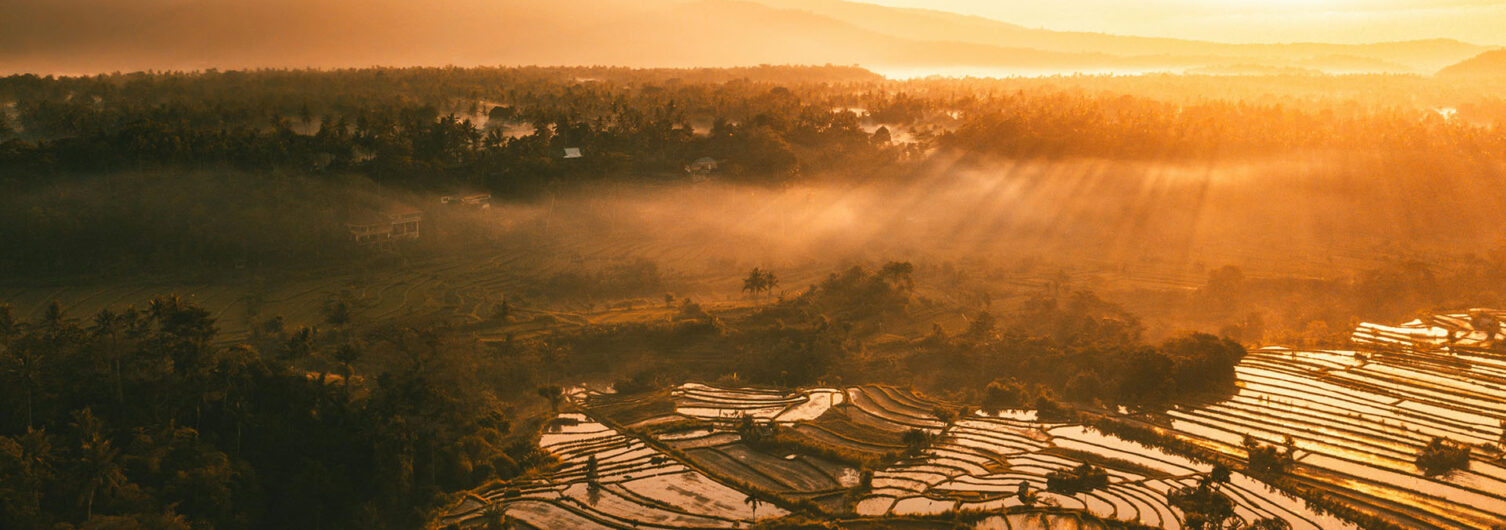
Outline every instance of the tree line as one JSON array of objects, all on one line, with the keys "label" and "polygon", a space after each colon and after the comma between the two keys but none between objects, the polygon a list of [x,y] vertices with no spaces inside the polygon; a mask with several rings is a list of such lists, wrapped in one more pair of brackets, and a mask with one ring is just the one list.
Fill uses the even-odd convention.
[{"label": "tree line", "polygon": [[[1405,89],[1419,90],[1414,81],[1379,79],[1385,98],[1353,90],[1354,81],[1301,81],[1347,87],[1347,96],[1274,97],[1266,79],[1213,82],[1201,77],[1141,79],[955,80],[887,81],[848,67],[705,70],[530,68],[441,68],[143,73],[57,78],[26,75],[1,78],[0,178],[27,183],[66,173],[175,168],[279,169],[316,173],[361,173],[384,183],[422,189],[465,183],[503,193],[535,192],[549,184],[623,175],[678,175],[692,159],[717,158],[728,177],[778,183],[831,171],[904,175],[896,163],[922,160],[931,148],[1007,157],[1079,156],[1154,160],[1332,151],[1407,153],[1434,159],[1499,160],[1506,139],[1494,118],[1452,119],[1437,108],[1420,107]],[[1446,92],[1438,97],[1489,107],[1484,95]],[[1197,91],[1215,85],[1245,96],[1218,98]],[[564,158],[564,148],[580,148],[582,158]]]}]

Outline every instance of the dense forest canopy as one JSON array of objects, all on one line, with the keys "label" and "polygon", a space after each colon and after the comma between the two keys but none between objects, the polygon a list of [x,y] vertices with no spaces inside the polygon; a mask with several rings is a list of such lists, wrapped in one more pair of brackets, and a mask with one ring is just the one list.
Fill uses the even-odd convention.
[{"label": "dense forest canopy", "polygon": [[[0,162],[7,180],[32,180],[35,175],[187,166],[362,173],[384,182],[419,187],[465,182],[504,192],[530,191],[547,182],[626,172],[671,174],[701,155],[729,159],[736,173],[758,180],[782,180],[835,168],[870,171],[938,147],[1024,157],[1094,156],[1163,159],[1337,150],[1423,153],[1427,156],[1494,159],[1501,150],[1502,103],[1487,90],[1459,89],[1452,83],[1410,76],[1292,76],[1251,80],[1229,77],[1082,77],[1006,80],[934,80],[890,82],[851,67],[798,68],[764,67],[739,70],[639,70],[602,68],[392,69],[121,74],[74,78],[12,76],[0,82],[0,98],[6,106],[5,145]],[[565,147],[576,147],[591,156],[568,162],[556,154]]]},{"label": "dense forest canopy", "polygon": [[[682,183],[693,160],[714,159],[718,181],[756,186],[883,182],[944,194],[959,181],[938,179],[958,169],[1020,163],[1090,168],[1103,159],[1146,172],[1260,173],[1256,180],[1219,177],[1247,193],[1319,197],[1325,190],[1359,188],[1364,178],[1385,183],[1347,196],[1379,207],[1357,221],[1383,226],[1395,200],[1433,192],[1442,181],[1473,186],[1500,174],[1506,138],[1500,126],[1506,107],[1489,82],[1463,83],[1413,76],[1106,76],[888,81],[856,67],[762,67],[734,69],[646,70],[604,67],[440,68],[168,72],[69,77],[11,76],[0,80],[0,232],[11,245],[0,266],[18,270],[88,268],[103,264],[161,267],[190,258],[231,265],[326,260],[342,237],[340,223],[354,212],[406,196],[409,203],[456,190],[488,191],[507,201],[550,197],[606,182]],[[1492,201],[1490,191],[1435,202],[1403,224],[1427,235],[1446,232],[1438,213],[1461,209],[1447,201]],[[1138,187],[1137,176],[1100,175],[1101,186]],[[274,215],[283,201],[307,203],[294,215]],[[169,228],[177,239],[169,245],[153,234]],[[249,234],[235,228],[254,224],[267,228]]]},{"label": "dense forest canopy", "polygon": [[[0,526],[17,529],[82,528],[412,528],[423,523],[425,507],[440,501],[442,492],[469,487],[490,477],[511,476],[548,461],[529,446],[527,427],[514,434],[515,420],[497,401],[523,402],[524,388],[499,383],[533,376],[519,369],[526,361],[491,361],[462,354],[451,337],[423,324],[383,326],[356,333],[342,326],[277,331],[233,348],[216,345],[217,325],[205,310],[172,296],[155,299],[148,306],[75,317],[54,304],[39,321],[16,319],[6,304],[0,306],[0,399]],[[366,374],[366,366],[384,367]]]}]

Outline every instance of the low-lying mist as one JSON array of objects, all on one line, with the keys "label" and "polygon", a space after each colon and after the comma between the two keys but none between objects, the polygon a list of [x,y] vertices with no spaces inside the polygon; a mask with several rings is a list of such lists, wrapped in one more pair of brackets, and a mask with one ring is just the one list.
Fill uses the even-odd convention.
[{"label": "low-lying mist", "polygon": [[[848,267],[907,261],[915,265],[917,294],[951,309],[950,330],[978,311],[1008,311],[1010,305],[1069,283],[1072,290],[1093,290],[1145,318],[1150,337],[1169,337],[1182,330],[1223,330],[1249,341],[1327,340],[1353,326],[1352,319],[1397,320],[1420,310],[1497,305],[1503,248],[1496,228],[1503,224],[1502,168],[1473,161],[1425,165],[1394,156],[1315,153],[1277,158],[1162,163],[1096,159],[980,161],[941,154],[904,177],[839,174],[810,175],[789,186],[739,184],[719,175],[704,181],[623,178],[559,186],[529,198],[495,196],[488,209],[439,199],[476,190],[415,191],[380,185],[363,177],[332,178],[243,172],[135,173],[72,178],[0,195],[0,268],[18,314],[37,315],[55,295],[74,301],[69,307],[86,314],[96,305],[144,303],[145,293],[177,292],[217,299],[227,329],[241,329],[277,311],[311,324],[307,300],[350,295],[377,316],[456,307],[479,319],[504,299],[518,307],[591,314],[600,308],[657,306],[667,296],[704,302],[742,302],[742,279],[755,267],[774,272],[780,281],[769,297],[789,297]],[[345,223],[399,209],[424,212],[420,238],[386,245],[357,245]],[[1210,287],[1216,278],[1246,278],[1245,288]],[[264,298],[270,306],[259,312],[235,300]]]},{"label": "low-lying mist", "polygon": [[333,181],[247,174],[184,179],[147,176],[99,177],[13,194],[4,201],[13,260],[38,260],[53,268],[72,262],[110,261],[112,253],[151,253],[171,249],[177,264],[191,266],[227,252],[253,265],[279,256],[296,263],[360,252],[345,240],[345,222],[362,210],[409,208],[425,211],[428,223],[420,247],[426,253],[468,252],[485,248],[488,241],[582,262],[595,258],[654,260],[675,270],[705,272],[733,267],[828,268],[846,263],[898,259],[921,262],[968,261],[1009,268],[1024,263],[1078,263],[1074,268],[1200,270],[1230,263],[1273,274],[1318,274],[1347,260],[1459,255],[1491,251],[1504,217],[1501,168],[1461,162],[1458,167],[1416,166],[1395,158],[1311,153],[1304,156],[1237,161],[1160,163],[1099,160],[968,162],[942,155],[904,180],[866,179],[858,175],[828,175],[781,187],[709,182],[627,180],[567,187],[528,200],[497,200],[492,209],[476,210],[442,206],[438,194],[394,190],[359,178]]},{"label": "low-lying mist", "polygon": [[[441,204],[441,193],[397,189],[357,177],[338,179],[204,171],[185,175],[123,174],[73,179],[0,197],[0,240],[5,241],[6,284],[17,287],[58,281],[113,282],[151,276],[155,292],[326,279],[327,291],[390,275],[423,279],[439,269],[495,276],[507,286],[488,296],[519,295],[537,304],[582,304],[662,297],[666,292],[708,300],[740,298],[741,279],[753,266],[773,270],[781,281],[774,295],[793,294],[845,267],[907,260],[950,301],[983,307],[1002,284],[1072,278],[1075,287],[1111,292],[1201,287],[1220,266],[1235,265],[1248,277],[1352,280],[1385,265],[1415,261],[1435,267],[1469,266],[1468,256],[1494,256],[1502,249],[1496,228],[1506,222],[1500,168],[1462,160],[1457,167],[1413,164],[1397,157],[1317,153],[1281,158],[1165,163],[1088,159],[979,162],[941,154],[904,179],[828,173],[785,186],[742,185],[714,177],[708,182],[620,179],[567,186],[528,199],[495,197],[490,208]],[[358,246],[345,226],[360,217],[398,210],[423,211],[421,238],[392,245]],[[1345,317],[1336,309],[1331,319],[1341,328]]]},{"label": "low-lying mist", "polygon": [[1341,266],[1343,261],[1485,252],[1500,240],[1494,229],[1502,223],[1500,187],[1479,184],[1499,181],[1499,167],[1488,179],[1439,167],[1410,167],[1396,160],[1315,154],[1296,158],[1165,164],[1099,160],[1006,162],[984,165],[938,162],[906,182],[828,178],[790,187],[770,188],[717,183],[636,185],[620,184],[583,188],[527,203],[501,205],[489,213],[514,236],[533,237],[583,255],[648,258],[682,270],[735,265],[801,269],[891,259],[976,262],[1008,267],[1025,262],[1082,262],[1110,269],[1143,266],[1172,270],[1199,270],[1231,263],[1272,274],[1317,274],[1324,265]]}]

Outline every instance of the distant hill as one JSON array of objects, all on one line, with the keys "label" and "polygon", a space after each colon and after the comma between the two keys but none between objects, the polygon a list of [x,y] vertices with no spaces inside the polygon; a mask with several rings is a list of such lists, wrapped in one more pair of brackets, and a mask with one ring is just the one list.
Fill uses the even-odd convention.
[{"label": "distant hill", "polygon": [[[333,0],[183,3],[166,0],[114,3],[97,0],[22,0],[0,23],[0,73],[31,72],[88,73],[117,70],[282,67],[319,67],[441,65],[616,65],[640,67],[742,66],[764,64],[834,64],[908,68],[959,66],[984,67],[1019,73],[1062,72],[1158,67],[1168,61],[1143,61],[1100,50],[1055,51],[958,40],[926,40],[892,35],[805,10],[784,9],[738,0],[555,0],[460,0],[430,3],[378,0],[363,5]],[[97,3],[94,9],[80,10],[75,3]]]},{"label": "distant hill", "polygon": [[[616,65],[640,67],[742,66],[764,64],[854,64],[904,67],[959,64],[1072,70],[1117,65],[1117,57],[1098,53],[1066,53],[965,42],[920,41],[898,37],[812,13],[732,0],[553,0],[460,0],[433,3],[378,0],[362,4],[333,0],[185,3],[166,0],[113,3],[96,0],[21,0],[0,21],[0,72],[89,73],[117,70],[279,67],[319,67],[439,65]],[[78,9],[81,3],[94,3],[93,9]]]},{"label": "distant hill", "polygon": [[1322,71],[1314,69],[1291,67],[1275,67],[1260,65],[1232,64],[1234,65],[1209,66],[1189,69],[1184,73],[1196,75],[1241,76],[1305,76],[1324,75]]},{"label": "distant hill", "polygon": [[927,10],[892,8],[833,0],[454,0],[444,2],[313,0],[187,2],[180,0],[14,0],[0,19],[0,73],[86,73],[141,70],[184,70],[214,68],[407,66],[418,65],[613,65],[639,67],[721,67],[766,64],[824,64],[861,65],[882,73],[973,72],[991,75],[1109,72],[1175,71],[1234,64],[1276,69],[1309,68],[1331,73],[1432,71],[1485,51],[1482,47],[1447,40],[1361,45],[1296,44],[1242,45],[1030,29],[989,19]]},{"label": "distant hill", "polygon": [[1442,69],[1436,75],[1445,77],[1506,77],[1506,50],[1492,50]]},{"label": "distant hill", "polygon": [[[819,14],[859,27],[907,39],[926,41],[945,40],[1069,53],[1111,53],[1122,56],[1219,57],[1221,63],[1261,64],[1274,67],[1291,66],[1315,68],[1343,73],[1349,71],[1393,72],[1404,71],[1429,72],[1484,51],[1486,47],[1445,39],[1352,45],[1312,43],[1270,44],[1230,44],[1178,39],[1124,36],[1098,33],[1057,31],[1028,28],[987,18],[925,9],[897,8],[840,0],[753,0],[770,6]],[[1323,58],[1344,57],[1367,60],[1369,64],[1362,69],[1354,69],[1358,62],[1350,61],[1343,68],[1325,69]],[[1186,61],[1168,60],[1172,64]]]}]

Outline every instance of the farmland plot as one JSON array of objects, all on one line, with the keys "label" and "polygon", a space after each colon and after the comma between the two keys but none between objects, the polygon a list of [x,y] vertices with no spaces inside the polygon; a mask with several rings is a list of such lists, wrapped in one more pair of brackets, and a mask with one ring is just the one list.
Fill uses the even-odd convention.
[{"label": "farmland plot", "polygon": [[[1182,528],[1187,516],[1166,499],[1172,491],[1198,484],[1214,466],[1097,431],[1082,424],[1040,421],[1028,411],[974,411],[946,423],[934,411],[958,408],[898,389],[879,385],[791,390],[685,384],[663,393],[621,397],[609,391],[571,389],[569,399],[585,413],[563,413],[541,437],[539,445],[561,463],[541,478],[486,487],[452,510],[449,521],[478,525],[489,509],[504,508],[513,520],[535,526],[698,528],[738,526],[791,512],[752,498],[769,494],[793,503],[809,501],[834,517],[925,517],[965,511],[1002,514],[974,519],[983,528],[1096,528],[1110,519],[1169,529]],[[1242,459],[1245,434],[1274,445],[1293,437],[1300,479],[1333,494],[1337,501],[1411,525],[1451,528],[1489,527],[1506,488],[1503,465],[1481,461],[1466,472],[1427,478],[1416,472],[1410,456],[1436,434],[1481,444],[1500,435],[1482,386],[1496,384],[1490,379],[1453,385],[1419,359],[1396,363],[1390,370],[1379,359],[1346,353],[1266,350],[1252,353],[1238,371],[1242,385],[1236,395],[1220,404],[1172,410],[1159,416],[1175,437]],[[1220,490],[1232,501],[1235,516],[1247,522],[1275,518],[1305,530],[1358,528],[1241,472],[1234,472]],[[1107,486],[1069,496],[1048,491],[1048,475],[1091,463],[1107,472]],[[1339,374],[1348,371],[1415,385],[1390,392]],[[745,440],[749,424],[781,433],[772,447]],[[883,464],[862,475],[847,458],[879,458]],[[905,434],[920,431],[932,436],[923,447],[907,446]],[[631,428],[627,434],[593,419],[599,413]],[[1454,395],[1471,395],[1483,403],[1451,404]],[[1035,496],[1029,504],[1018,496],[1021,483]]]},{"label": "farmland plot", "polygon": [[[873,472],[868,490],[849,508],[859,516],[929,516],[956,510],[1001,510],[1025,508],[1016,493],[1022,482],[1039,495],[1040,503],[1084,511],[1098,518],[1115,519],[1168,528],[1180,528],[1183,514],[1165,501],[1168,491],[1194,483],[1212,469],[1209,465],[1096,432],[1081,425],[1040,422],[1029,411],[976,412],[946,424],[933,411],[954,406],[933,402],[897,388],[874,385],[851,387],[834,394],[832,388],[793,392],[765,389],[716,389],[702,385],[683,385],[673,393],[677,413],[711,420],[727,430],[744,416],[787,426],[790,430],[841,450],[860,451],[880,448],[900,457],[891,465]],[[1354,528],[1346,523],[1316,512],[1238,472],[1226,487],[1239,517],[1247,521],[1276,517],[1304,529]],[[718,472],[741,473],[740,480],[772,489],[793,490],[792,483],[805,473],[783,460],[776,462],[733,444],[709,449],[697,449]],[[1110,487],[1071,497],[1044,492],[1050,472],[1071,469],[1085,463],[1103,466],[1110,476]],[[933,434],[936,440],[919,453],[904,455],[900,435],[913,429]],[[818,404],[827,410],[817,416],[790,420],[784,411],[806,407],[824,393],[833,397]],[[750,469],[736,470],[737,462]],[[1016,526],[1032,521],[1020,518]]]},{"label": "farmland plot", "polygon": [[[1164,528],[1180,528],[1183,514],[1166,502],[1168,491],[1193,484],[1211,470],[1211,466],[1075,425],[1028,422],[980,412],[955,422],[944,431],[938,441],[918,455],[874,474],[874,491],[857,505],[860,515],[933,515],[954,509],[994,510],[1022,506],[1016,492],[1023,482],[1047,504],[1081,510],[1100,518],[1128,521]],[[1299,502],[1280,496],[1250,477],[1236,473],[1224,490],[1236,504],[1236,515],[1248,522],[1263,518],[1279,518],[1299,529],[1355,528],[1344,522],[1312,511]],[[1109,487],[1073,496],[1045,493],[1049,473],[1071,469],[1085,463],[1103,466],[1109,477]]]},{"label": "farmland plot", "polygon": [[442,520],[445,524],[482,525],[489,507],[500,510],[510,518],[538,528],[726,528],[744,526],[759,518],[786,515],[781,508],[747,502],[750,496],[716,481],[638,440],[579,414],[564,414],[553,429],[541,435],[539,446],[562,461],[553,472],[542,477],[495,485],[473,492],[473,502],[462,503]]},{"label": "farmland plot", "polygon": [[[1178,438],[1243,459],[1242,439],[1248,435],[1263,443],[1279,444],[1290,435],[1298,464],[1293,472],[1333,497],[1366,513],[1411,525],[1447,528],[1486,528],[1506,522],[1506,480],[1499,451],[1506,412],[1506,358],[1484,348],[1502,338],[1500,330],[1478,331],[1470,329],[1469,314],[1448,314],[1395,326],[1361,324],[1352,337],[1359,351],[1300,351],[1274,347],[1250,353],[1237,369],[1240,389],[1230,400],[1208,406],[1167,411],[1165,424]],[[1472,448],[1470,468],[1438,476],[1424,476],[1413,460],[1434,436],[1466,443]]]}]

